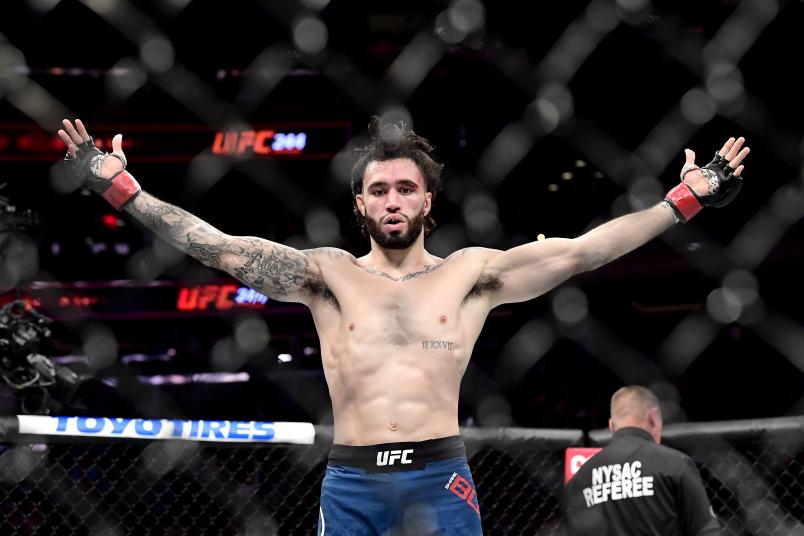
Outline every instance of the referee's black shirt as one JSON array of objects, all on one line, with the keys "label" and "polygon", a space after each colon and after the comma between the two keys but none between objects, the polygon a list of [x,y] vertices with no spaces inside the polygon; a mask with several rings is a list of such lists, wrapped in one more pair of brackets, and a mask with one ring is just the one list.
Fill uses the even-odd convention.
[{"label": "referee's black shirt", "polygon": [[690,457],[678,451],[655,443],[648,431],[629,426],[614,433],[611,443],[584,464],[565,487],[564,512],[565,534],[569,536],[708,536],[720,534],[719,526],[712,512],[699,472]]}]

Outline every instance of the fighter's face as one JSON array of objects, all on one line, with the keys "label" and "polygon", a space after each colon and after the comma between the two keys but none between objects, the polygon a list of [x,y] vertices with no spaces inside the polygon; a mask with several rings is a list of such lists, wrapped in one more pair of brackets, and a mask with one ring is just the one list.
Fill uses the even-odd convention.
[{"label": "fighter's face", "polygon": [[365,220],[366,228],[369,235],[380,247],[391,249],[404,249],[410,247],[418,238],[422,232],[424,219],[430,210],[432,194],[426,191],[425,182],[420,170],[412,160],[405,158],[400,158],[379,162],[372,162],[367,166],[364,176],[362,193],[356,196],[356,203]]}]

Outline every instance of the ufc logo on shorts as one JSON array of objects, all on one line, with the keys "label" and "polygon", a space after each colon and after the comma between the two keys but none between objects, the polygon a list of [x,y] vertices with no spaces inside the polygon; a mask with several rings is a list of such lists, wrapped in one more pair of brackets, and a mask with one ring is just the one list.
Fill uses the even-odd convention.
[{"label": "ufc logo on shorts", "polygon": [[376,466],[392,466],[396,461],[400,461],[403,464],[411,464],[413,460],[408,457],[412,454],[414,449],[407,449],[403,450],[399,450],[381,451],[377,453],[377,459]]}]

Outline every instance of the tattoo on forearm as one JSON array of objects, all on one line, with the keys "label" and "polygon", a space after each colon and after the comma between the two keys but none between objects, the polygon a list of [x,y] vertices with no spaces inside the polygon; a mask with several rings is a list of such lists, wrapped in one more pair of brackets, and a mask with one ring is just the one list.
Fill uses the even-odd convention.
[{"label": "tattoo on forearm", "polygon": [[220,257],[223,251],[223,244],[214,241],[222,235],[215,228],[184,210],[146,194],[141,194],[135,202],[128,205],[126,209],[142,223],[161,237],[205,264],[213,267],[220,268]]},{"label": "tattoo on forearm", "polygon": [[220,253],[220,248],[211,244],[203,243],[197,240],[194,240],[188,232],[187,234],[184,249],[191,255],[209,266],[220,267],[220,262],[219,257]]},{"label": "tattoo on forearm", "polygon": [[449,341],[437,340],[423,340],[422,343],[422,350],[453,350],[454,343]]},{"label": "tattoo on forearm", "polygon": [[143,201],[144,206],[139,208],[139,203],[130,203],[125,210],[128,211],[137,218],[150,229],[157,232],[170,228],[186,220],[185,215],[190,215],[179,208],[164,202],[159,202],[152,198],[148,198],[144,195],[139,196]]},{"label": "tattoo on forearm", "polygon": [[369,268],[365,268],[363,269],[369,273],[395,281],[405,281],[413,279],[434,271],[439,268],[442,264],[437,264],[425,266],[423,270],[406,274],[400,277],[395,277],[385,272]]},{"label": "tattoo on forearm", "polygon": [[[282,296],[301,291],[322,296],[333,301],[334,297],[319,276],[315,277],[306,253],[251,237],[235,239],[224,234],[189,212],[159,200],[143,192],[138,198],[125,209],[140,222],[166,240],[208,266],[225,270],[256,290]],[[319,254],[325,254],[330,257],[341,256],[344,252],[333,250],[315,250]]]}]

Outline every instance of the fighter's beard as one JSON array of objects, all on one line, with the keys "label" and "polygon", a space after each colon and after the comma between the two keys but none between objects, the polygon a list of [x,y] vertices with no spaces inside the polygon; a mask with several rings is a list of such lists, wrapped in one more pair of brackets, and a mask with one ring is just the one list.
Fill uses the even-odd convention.
[{"label": "fighter's beard", "polygon": [[415,242],[423,230],[424,220],[424,207],[420,212],[411,219],[400,217],[407,220],[408,226],[407,232],[403,233],[397,231],[387,232],[382,229],[382,224],[368,217],[364,217],[365,226],[369,235],[380,247],[388,249],[407,249]]}]

